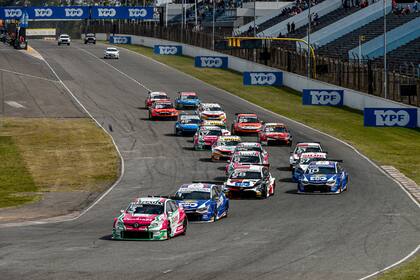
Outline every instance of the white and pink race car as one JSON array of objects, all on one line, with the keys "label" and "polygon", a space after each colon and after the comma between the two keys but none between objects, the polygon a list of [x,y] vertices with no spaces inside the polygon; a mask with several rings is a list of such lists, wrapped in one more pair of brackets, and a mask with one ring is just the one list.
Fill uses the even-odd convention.
[{"label": "white and pink race car", "polygon": [[238,151],[233,154],[233,155],[226,167],[226,175],[229,176],[235,170],[243,166],[250,165],[264,165],[267,167],[269,167],[268,157],[266,160],[264,157],[261,152],[255,151]]}]

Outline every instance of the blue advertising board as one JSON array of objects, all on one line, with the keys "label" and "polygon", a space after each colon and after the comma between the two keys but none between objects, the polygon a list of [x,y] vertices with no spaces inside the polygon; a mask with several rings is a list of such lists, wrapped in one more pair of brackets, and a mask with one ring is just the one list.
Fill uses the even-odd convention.
[{"label": "blue advertising board", "polygon": [[176,45],[154,45],[154,52],[155,54],[164,55],[182,55],[182,46]]},{"label": "blue advertising board", "polygon": [[98,6],[92,6],[91,9],[91,18],[94,19],[143,19],[141,20],[148,19],[153,19],[154,12],[153,7],[130,7]]},{"label": "blue advertising board", "polygon": [[28,16],[28,19],[64,19],[68,20],[75,19],[85,19],[89,18],[89,6],[77,6],[55,7],[51,6],[39,7],[31,7],[4,7],[0,8],[0,18],[5,19],[20,19],[26,12]]},{"label": "blue advertising board", "polygon": [[390,127],[395,126],[405,127],[409,127],[413,128],[417,127],[418,120],[417,119],[417,110],[419,109],[411,108],[364,108],[364,126]]},{"label": "blue advertising board", "polygon": [[112,44],[131,44],[131,36],[110,36],[109,41]]},{"label": "blue advertising board", "polygon": [[303,105],[310,105],[333,106],[343,106],[344,100],[344,90],[318,89],[303,89],[302,100]]},{"label": "blue advertising board", "polygon": [[195,59],[195,67],[206,68],[227,68],[228,66],[228,57],[214,56],[196,56]]},{"label": "blue advertising board", "polygon": [[0,7],[0,19],[20,19],[26,11],[30,20],[37,19],[62,19],[67,20],[76,19],[85,19],[89,18],[96,19],[137,19],[142,20],[149,19],[153,19],[154,11],[153,7],[131,7],[99,6],[62,6],[58,7],[54,6],[34,7],[30,6],[28,7]]},{"label": "blue advertising board", "polygon": [[283,73],[281,72],[244,72],[243,75],[243,84],[246,85],[250,85],[269,86],[282,86],[283,84]]}]

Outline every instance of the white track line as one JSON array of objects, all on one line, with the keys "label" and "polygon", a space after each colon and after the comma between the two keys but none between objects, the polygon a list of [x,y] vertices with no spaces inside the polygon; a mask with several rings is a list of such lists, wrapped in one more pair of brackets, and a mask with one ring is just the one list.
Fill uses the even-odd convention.
[{"label": "white track line", "polygon": [[26,77],[38,79],[47,81],[55,83],[59,83],[59,81],[58,80],[54,80],[42,77],[32,75],[23,73],[17,72],[11,70],[0,68],[0,71],[17,75]]}]

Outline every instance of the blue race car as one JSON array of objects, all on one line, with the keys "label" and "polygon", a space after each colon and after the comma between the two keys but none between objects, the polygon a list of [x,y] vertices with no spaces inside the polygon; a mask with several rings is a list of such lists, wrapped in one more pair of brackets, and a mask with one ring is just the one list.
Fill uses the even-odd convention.
[{"label": "blue race car", "polygon": [[176,109],[194,109],[198,107],[198,106],[201,102],[196,93],[194,92],[179,92],[179,96],[175,99],[175,105]]},{"label": "blue race car", "polygon": [[183,112],[179,114],[178,120],[175,124],[175,135],[194,134],[195,134],[198,129],[201,122],[200,117],[196,114],[188,114],[184,112]]},{"label": "blue race car", "polygon": [[343,169],[338,161],[327,160],[323,161],[314,161],[310,163],[305,171],[298,180],[297,193],[317,192],[336,193],[340,193],[348,190],[348,183],[349,177],[347,172]]},{"label": "blue race car", "polygon": [[173,199],[180,205],[182,206],[190,221],[194,221],[213,222],[223,217],[227,217],[229,208],[229,200],[224,193],[221,185],[217,185],[212,183],[194,183],[182,185],[176,193]]}]

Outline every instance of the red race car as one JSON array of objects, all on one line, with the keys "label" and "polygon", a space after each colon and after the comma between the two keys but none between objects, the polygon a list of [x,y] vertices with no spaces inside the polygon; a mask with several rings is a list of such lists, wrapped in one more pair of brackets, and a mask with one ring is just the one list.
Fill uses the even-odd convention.
[{"label": "red race car", "polygon": [[165,92],[149,92],[147,99],[145,101],[145,108],[150,108],[154,102],[162,100],[169,100],[169,98]]},{"label": "red race car", "polygon": [[267,145],[270,143],[276,143],[285,144],[289,146],[293,145],[292,144],[292,136],[285,125],[281,123],[267,123],[265,124],[264,124],[261,130],[258,134],[258,136],[259,142],[263,145]]},{"label": "red race car", "polygon": [[233,124],[232,125],[232,134],[244,134],[257,133],[261,130],[262,124],[260,120],[258,118],[256,114],[250,113],[239,113],[235,114],[235,119]]},{"label": "red race car", "polygon": [[152,119],[161,118],[166,118],[177,119],[179,113],[178,112],[175,108],[172,102],[167,100],[167,101],[155,101],[149,109],[149,119],[154,120]]}]

